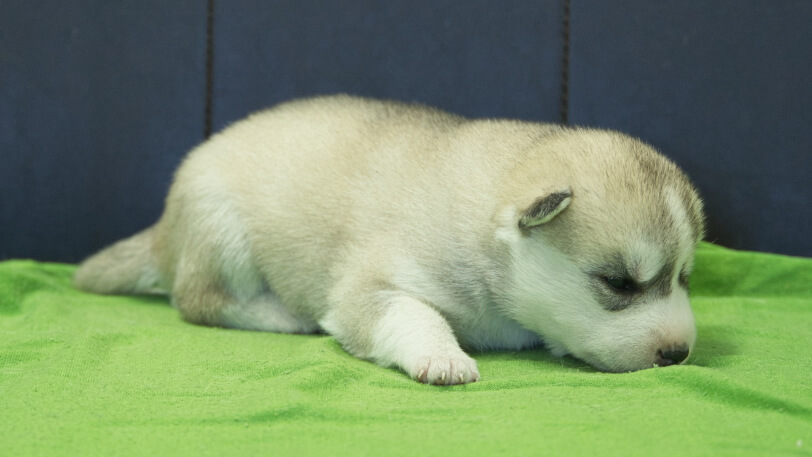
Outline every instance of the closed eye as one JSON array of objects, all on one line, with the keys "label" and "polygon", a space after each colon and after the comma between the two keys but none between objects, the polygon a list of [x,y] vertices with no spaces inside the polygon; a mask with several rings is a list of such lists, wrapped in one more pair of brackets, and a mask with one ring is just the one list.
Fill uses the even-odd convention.
[{"label": "closed eye", "polygon": [[602,276],[601,279],[611,290],[617,293],[628,294],[636,293],[640,291],[640,287],[635,281],[630,278],[621,276]]}]

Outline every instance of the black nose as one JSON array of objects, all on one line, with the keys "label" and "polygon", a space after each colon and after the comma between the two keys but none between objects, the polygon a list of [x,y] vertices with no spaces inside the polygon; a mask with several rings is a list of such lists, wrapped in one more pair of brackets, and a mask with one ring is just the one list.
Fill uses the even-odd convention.
[{"label": "black nose", "polygon": [[662,366],[666,366],[678,364],[682,362],[688,358],[690,352],[687,346],[682,346],[674,348],[670,348],[666,350],[659,350],[657,354],[658,358],[657,365]]}]

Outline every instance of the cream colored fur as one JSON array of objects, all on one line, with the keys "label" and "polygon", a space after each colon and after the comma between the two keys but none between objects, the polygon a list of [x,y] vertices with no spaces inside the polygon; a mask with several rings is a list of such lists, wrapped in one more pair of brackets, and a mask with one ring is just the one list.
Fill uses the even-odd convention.
[{"label": "cream colored fur", "polygon": [[[557,354],[572,354],[604,370],[627,371],[650,367],[662,360],[663,351],[692,347],[696,332],[682,279],[689,275],[694,248],[703,231],[701,202],[689,182],[673,164],[642,143],[618,133],[505,120],[470,120],[421,106],[340,96],[294,101],[253,115],[221,132],[191,152],[178,170],[161,219],[154,226],[87,259],[75,275],[78,288],[99,293],[169,293],[175,306],[189,322],[245,329],[301,333],[328,331],[351,353],[386,366],[397,366],[419,381],[440,384],[464,383],[480,379],[476,364],[462,349],[524,349],[544,342]],[[628,300],[615,294],[604,280],[621,269],[637,281],[661,280]]]}]

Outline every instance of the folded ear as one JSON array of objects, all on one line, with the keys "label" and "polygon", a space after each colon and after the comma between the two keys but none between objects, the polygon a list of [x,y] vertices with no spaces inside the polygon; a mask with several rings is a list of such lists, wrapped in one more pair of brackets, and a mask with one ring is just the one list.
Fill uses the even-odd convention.
[{"label": "folded ear", "polygon": [[538,198],[524,210],[520,212],[519,226],[523,229],[528,229],[547,222],[551,220],[565,209],[570,203],[572,199],[572,192],[570,188],[564,190],[556,191],[542,196]]}]

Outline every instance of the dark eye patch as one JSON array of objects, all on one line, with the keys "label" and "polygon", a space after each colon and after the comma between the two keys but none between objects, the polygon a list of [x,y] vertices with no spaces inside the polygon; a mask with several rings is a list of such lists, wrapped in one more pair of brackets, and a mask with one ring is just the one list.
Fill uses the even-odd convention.
[{"label": "dark eye patch", "polygon": [[641,285],[626,275],[598,275],[598,292],[602,297],[601,301],[605,309],[612,312],[624,310],[633,304],[636,298],[640,297],[642,290]]},{"label": "dark eye patch", "polygon": [[678,280],[679,285],[683,287],[687,290],[689,290],[690,282],[690,274],[683,270],[684,271],[681,271],[679,275]]},{"label": "dark eye patch", "polygon": [[644,282],[639,281],[632,273],[632,268],[621,255],[617,254],[604,264],[598,265],[588,271],[593,279],[591,285],[596,298],[606,310],[613,312],[623,310],[645,300],[652,300],[670,294],[674,270],[674,262],[667,262],[656,276]]}]

